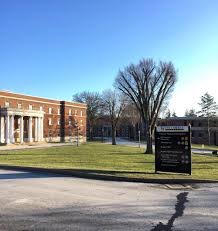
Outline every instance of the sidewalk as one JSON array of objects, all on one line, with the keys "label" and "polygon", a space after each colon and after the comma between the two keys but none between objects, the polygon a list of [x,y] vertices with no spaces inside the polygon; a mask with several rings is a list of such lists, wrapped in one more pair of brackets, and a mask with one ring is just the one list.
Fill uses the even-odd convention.
[{"label": "sidewalk", "polygon": [[[67,146],[76,145],[75,141],[74,143],[41,143],[23,144],[24,145],[17,144],[2,146],[0,146],[0,151],[15,150],[30,149],[41,148],[45,148],[63,146]],[[126,139],[120,138],[118,138],[116,139],[117,145],[123,145],[133,147],[139,147],[139,143],[135,141],[130,141]],[[212,154],[212,150],[196,149],[192,149],[192,152],[198,154]],[[106,144],[111,144],[111,140],[112,139],[108,138],[104,140],[105,145]],[[146,143],[142,142],[144,143],[140,143],[140,147],[142,148],[146,148]],[[153,146],[153,150],[155,148],[154,144]]]},{"label": "sidewalk", "polygon": [[54,147],[63,146],[69,146],[73,145],[72,146],[76,145],[76,143],[41,143],[35,144],[35,143],[33,144],[24,144],[20,145],[20,144],[15,145],[17,144],[2,146],[0,146],[0,151],[15,150],[29,149],[44,148]]}]

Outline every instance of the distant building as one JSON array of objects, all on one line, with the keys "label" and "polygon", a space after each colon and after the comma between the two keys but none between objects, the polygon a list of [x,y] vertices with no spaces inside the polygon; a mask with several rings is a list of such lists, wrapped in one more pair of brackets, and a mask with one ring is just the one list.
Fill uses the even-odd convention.
[{"label": "distant building", "polygon": [[[130,140],[134,140],[134,138],[138,139],[138,132],[140,129],[141,134],[140,135],[143,140],[145,139],[145,126],[143,126],[140,124],[136,124],[135,127],[131,125],[129,121],[125,119],[121,118],[119,122],[118,123],[116,131],[116,136],[122,138],[128,139]],[[112,130],[109,116],[104,115],[96,120],[96,123],[93,129],[93,138],[111,137],[112,133]]]},{"label": "distant building", "polygon": [[86,104],[56,100],[32,96],[14,93],[6,91],[0,91],[0,143],[5,144],[9,144],[29,142],[55,142],[53,141],[62,142],[72,142],[79,138],[81,142],[86,142],[86,111],[87,107]]},{"label": "distant building", "polygon": [[[111,137],[112,133],[112,130],[109,116],[103,116],[99,118],[98,118],[96,122],[96,124],[93,129],[93,137]],[[129,138],[129,123],[125,122],[121,121],[123,122],[118,123],[116,132],[116,136],[118,137]]]},{"label": "distant building", "polygon": [[[207,118],[203,117],[169,117],[171,118],[161,119],[158,121],[158,125],[167,126],[171,126],[175,125],[180,126],[186,126],[190,124],[191,126],[192,139],[192,143],[201,144],[208,144],[208,138],[207,123]],[[218,118],[216,117],[211,119],[210,120],[210,136],[211,136],[210,140],[210,144],[214,145],[218,145]]]}]

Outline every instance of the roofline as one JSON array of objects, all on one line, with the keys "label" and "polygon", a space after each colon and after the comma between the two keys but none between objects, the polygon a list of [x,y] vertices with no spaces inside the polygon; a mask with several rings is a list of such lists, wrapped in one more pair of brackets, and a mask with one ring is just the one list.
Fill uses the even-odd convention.
[{"label": "roofline", "polygon": [[82,103],[73,101],[68,101],[56,99],[49,98],[45,98],[43,97],[30,95],[21,93],[17,93],[7,90],[0,90],[0,94],[1,92],[15,94],[23,96],[32,97],[38,98],[44,100],[49,100],[56,101],[60,102],[63,101],[67,103],[71,103],[78,104],[86,106],[88,105],[86,103]]},{"label": "roofline", "polygon": [[[197,117],[173,117],[165,118],[161,118],[161,120],[197,120],[195,119],[200,120],[207,119],[207,117],[199,117],[195,116]],[[218,119],[218,116],[214,116],[216,117],[212,117],[211,119]]]}]

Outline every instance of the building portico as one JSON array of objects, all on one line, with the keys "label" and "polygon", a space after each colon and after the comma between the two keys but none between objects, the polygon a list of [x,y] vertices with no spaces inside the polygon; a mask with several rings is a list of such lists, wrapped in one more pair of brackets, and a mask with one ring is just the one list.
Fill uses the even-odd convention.
[{"label": "building portico", "polygon": [[0,91],[0,144],[18,144],[38,142],[68,142],[72,143],[78,140],[81,142],[86,142],[86,115],[87,105],[82,103],[51,99],[15,93],[7,91]]},{"label": "building portico", "polygon": [[44,140],[43,131],[43,126],[44,112],[42,111],[30,110],[26,110],[14,108],[5,107],[0,109],[0,143],[9,144],[19,143],[21,144],[25,142],[40,142]]}]

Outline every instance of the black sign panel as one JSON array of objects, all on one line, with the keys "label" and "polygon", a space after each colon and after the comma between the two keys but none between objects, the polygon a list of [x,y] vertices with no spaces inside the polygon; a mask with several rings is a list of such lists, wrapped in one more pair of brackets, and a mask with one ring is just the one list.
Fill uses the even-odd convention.
[{"label": "black sign panel", "polygon": [[172,172],[183,173],[187,173],[191,174],[191,137],[190,126],[158,126],[155,130],[155,171]]}]

